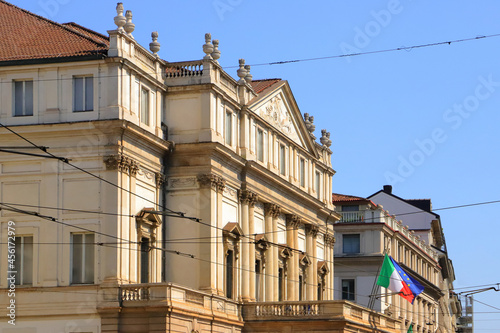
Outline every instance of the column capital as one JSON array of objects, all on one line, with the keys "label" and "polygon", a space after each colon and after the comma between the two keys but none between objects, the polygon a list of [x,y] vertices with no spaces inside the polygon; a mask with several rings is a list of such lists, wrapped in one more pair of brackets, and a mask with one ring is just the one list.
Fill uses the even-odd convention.
[{"label": "column capital", "polygon": [[265,203],[264,207],[265,209],[265,215],[269,215],[273,217],[277,217],[280,215],[281,211],[281,207],[275,204],[271,203]]},{"label": "column capital", "polygon": [[318,226],[310,224],[307,224],[305,230],[307,235],[312,235],[310,236],[316,237],[319,230]]},{"label": "column capital", "polygon": [[334,236],[330,234],[325,234],[324,236],[325,244],[330,246],[333,247],[335,243],[335,241],[336,241]]},{"label": "column capital", "polygon": [[214,190],[220,193],[222,193],[226,185],[226,181],[220,176],[213,174],[202,174],[197,176],[197,179],[201,187],[210,187]]},{"label": "column capital", "polygon": [[241,203],[246,203],[250,205],[252,207],[254,207],[258,199],[258,195],[254,192],[247,190],[240,190],[239,193],[239,199]]},{"label": "column capital", "polygon": [[299,215],[291,214],[286,214],[286,222],[287,226],[289,226],[293,228],[298,228],[302,221],[301,217],[297,216]]},{"label": "column capital", "polygon": [[106,170],[118,170],[132,176],[136,176],[140,166],[139,162],[132,158],[124,155],[121,153],[117,153],[119,154],[109,155],[104,157],[103,160],[106,166]]}]

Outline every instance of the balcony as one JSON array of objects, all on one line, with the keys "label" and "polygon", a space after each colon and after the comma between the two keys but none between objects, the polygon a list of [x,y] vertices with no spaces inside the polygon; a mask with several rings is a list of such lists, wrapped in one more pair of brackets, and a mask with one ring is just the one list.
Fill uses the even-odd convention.
[{"label": "balcony", "polygon": [[216,295],[212,295],[202,292],[170,283],[153,283],[149,284],[137,284],[123,285],[119,287],[119,297],[122,308],[168,307],[183,311],[213,316],[220,316],[236,320],[240,320],[241,316],[241,306],[238,302]]},{"label": "balcony", "polygon": [[342,216],[341,220],[337,223],[360,223],[365,222],[364,216],[364,212],[358,211],[347,211],[343,212],[339,212]]},{"label": "balcony", "polygon": [[[379,328],[389,332],[400,332],[401,328],[401,322],[388,316],[347,301],[286,301],[284,302],[270,302],[248,303],[243,305],[243,319],[245,323],[245,327],[258,330],[260,326],[269,328],[273,325],[279,325],[276,327],[284,327],[286,321],[291,322],[287,325],[306,325],[309,330],[320,329],[321,327],[332,329],[337,326],[345,328],[350,325],[357,328],[362,327],[369,329]],[[277,332],[282,330],[278,329]]]}]

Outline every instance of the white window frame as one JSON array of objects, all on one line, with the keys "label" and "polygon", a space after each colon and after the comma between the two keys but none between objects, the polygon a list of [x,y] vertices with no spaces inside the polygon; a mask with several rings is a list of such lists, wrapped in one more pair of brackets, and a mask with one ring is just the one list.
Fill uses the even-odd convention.
[{"label": "white window frame", "polygon": [[306,165],[305,158],[299,156],[299,184],[301,187],[305,187],[306,185]]},{"label": "white window frame", "polygon": [[286,176],[287,166],[287,161],[286,154],[287,156],[286,150],[286,146],[285,144],[280,142],[279,145],[279,171],[280,175],[285,176]]},{"label": "white window frame", "polygon": [[[13,115],[14,117],[33,116],[35,106],[34,99],[34,94],[35,96],[34,89],[34,82],[31,78],[26,80],[14,80],[13,83]],[[26,83],[31,83],[31,92],[26,91]],[[20,92],[20,97],[21,101],[17,101],[17,98],[16,98],[20,88],[22,89],[22,92]],[[31,97],[31,107],[27,102],[27,97]],[[19,102],[23,102],[20,108],[20,112],[18,113]],[[18,84],[22,84],[21,88]],[[27,95],[29,92],[31,96]]]},{"label": "white window frame", "polygon": [[140,121],[147,126],[151,126],[151,94],[152,96],[151,90],[145,87],[146,86],[141,86],[139,90],[140,92]]},{"label": "white window frame", "polygon": [[[263,163],[265,160],[265,151],[266,133],[263,128],[257,127],[256,136],[256,160]],[[259,141],[260,134],[262,135],[261,137],[261,141]]]},{"label": "white window frame", "polygon": [[[94,110],[94,79],[93,75],[77,75],[79,76],[74,76],[72,81],[73,85],[72,91],[73,97],[72,102],[73,100],[73,112],[88,112]],[[77,95],[77,90],[76,81],[79,80],[84,80],[81,89],[81,95]],[[80,103],[82,107],[77,109],[77,98],[81,99]],[[90,82],[91,87],[87,87],[87,82]],[[91,94],[91,98],[88,98],[88,94]]]},{"label": "white window frame", "polygon": [[321,199],[321,175],[320,171],[316,170],[315,173],[315,187],[316,197],[317,199]]},{"label": "white window frame", "polygon": [[[15,261],[16,281],[16,285],[33,285],[34,269],[34,235],[24,235],[22,236],[16,236],[15,239]],[[26,244],[31,244],[31,252],[31,262],[26,262],[28,257],[25,252],[27,251]],[[26,243],[27,238],[31,239],[31,243]],[[29,269],[27,269],[29,264],[30,265]],[[20,242],[17,241],[20,240]],[[25,271],[28,270],[28,272]]]},{"label": "white window frame", "polygon": [[231,146],[233,145],[233,112],[231,111],[226,109],[225,112],[224,125],[224,129],[225,143]]},{"label": "white window frame", "polygon": [[[95,233],[83,233],[75,232],[70,234],[70,241],[71,245],[70,256],[70,278],[71,284],[94,284],[95,282],[95,238]],[[78,263],[75,262],[75,245],[82,245],[81,253],[81,257]],[[74,243],[74,236],[78,235],[82,237],[81,243],[77,244]],[[92,265],[88,265],[88,267],[92,267],[92,272],[87,272],[87,261],[91,261]],[[91,281],[86,279],[87,273],[92,277]],[[79,278],[74,276],[76,269],[79,274]],[[86,238],[92,236],[92,241],[88,242]],[[89,245],[91,248],[90,253],[87,253],[87,248]]]}]

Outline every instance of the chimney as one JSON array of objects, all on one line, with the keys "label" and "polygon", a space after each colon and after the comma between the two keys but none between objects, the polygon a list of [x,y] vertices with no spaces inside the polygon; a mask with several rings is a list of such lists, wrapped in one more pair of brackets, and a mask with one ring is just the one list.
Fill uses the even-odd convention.
[{"label": "chimney", "polygon": [[383,191],[388,194],[392,194],[392,186],[390,185],[384,185],[383,187]]}]

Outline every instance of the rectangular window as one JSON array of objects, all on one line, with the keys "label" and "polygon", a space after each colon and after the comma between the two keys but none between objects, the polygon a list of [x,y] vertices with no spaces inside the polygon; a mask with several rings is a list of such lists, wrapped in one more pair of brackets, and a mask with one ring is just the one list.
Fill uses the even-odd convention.
[{"label": "rectangular window", "polygon": [[94,95],[93,86],[93,76],[88,76],[84,77],[73,77],[73,110],[76,112],[89,111],[93,111],[93,93]]},{"label": "rectangular window", "polygon": [[284,145],[280,145],[280,161],[279,159],[280,167],[280,171],[281,175],[286,175],[286,150]]},{"label": "rectangular window", "polygon": [[299,301],[302,301],[303,299],[303,292],[304,288],[303,287],[304,281],[303,274],[300,274],[299,277],[299,296],[298,294],[299,298]]},{"label": "rectangular window", "polygon": [[257,129],[257,138],[256,152],[258,161],[264,162],[264,133],[262,129]]},{"label": "rectangular window", "polygon": [[280,267],[278,271],[278,301],[283,301],[284,299],[284,285],[285,287],[284,278],[284,272],[283,268]]},{"label": "rectangular window", "polygon": [[149,94],[149,90],[142,88],[141,91],[141,108],[140,112],[141,122],[149,126],[150,124],[150,105]]},{"label": "rectangular window", "polygon": [[149,261],[150,263],[149,256],[150,248],[149,243],[149,239],[147,238],[142,238],[141,241],[140,250],[141,248],[141,252],[140,259],[141,257],[140,266],[140,282],[143,283],[149,283]]},{"label": "rectangular window", "polygon": [[233,266],[234,262],[233,253],[232,249],[227,251],[226,260],[226,268],[225,266],[226,272],[226,297],[231,299],[232,297],[233,299],[233,283],[234,273]]},{"label": "rectangular window", "polygon": [[71,236],[71,256],[72,260],[71,265],[71,284],[90,284],[94,283],[94,234],[74,233]]},{"label": "rectangular window", "polygon": [[27,80],[25,81],[14,81],[14,116],[33,116],[33,80]]},{"label": "rectangular window", "polygon": [[232,145],[232,113],[230,112],[226,112],[225,123],[225,140],[226,144],[231,145]]},{"label": "rectangular window", "polygon": [[343,253],[346,254],[355,254],[360,253],[360,235],[358,234],[346,234],[342,236],[343,242]]},{"label": "rectangular window", "polygon": [[343,279],[342,282],[342,299],[345,300],[354,301],[355,299],[355,280],[353,279]]},{"label": "rectangular window", "polygon": [[15,254],[16,254],[13,271],[17,271],[15,278],[15,285],[31,285],[33,281],[33,236],[15,236]]},{"label": "rectangular window", "polygon": [[321,173],[317,172],[315,174],[315,186],[316,196],[319,200],[320,198],[320,188],[321,190],[320,181],[320,174]]},{"label": "rectangular window", "polygon": [[138,115],[140,112],[140,92],[141,94],[140,87],[140,82],[139,80],[135,80],[133,88],[134,90],[134,95],[135,99],[134,104],[134,110]]},{"label": "rectangular window", "polygon": [[359,211],[359,205],[342,205],[341,210],[342,212],[355,211]]},{"label": "rectangular window", "polygon": [[302,158],[300,158],[299,167],[299,175],[300,185],[301,187],[305,187],[305,160]]},{"label": "rectangular window", "polygon": [[255,297],[257,302],[262,301],[262,293],[261,289],[262,281],[261,283],[262,276],[261,271],[262,273],[262,267],[261,260],[256,260],[255,263]]}]

